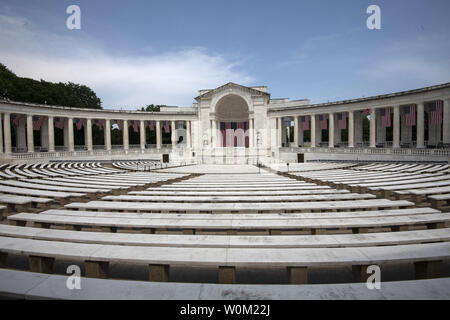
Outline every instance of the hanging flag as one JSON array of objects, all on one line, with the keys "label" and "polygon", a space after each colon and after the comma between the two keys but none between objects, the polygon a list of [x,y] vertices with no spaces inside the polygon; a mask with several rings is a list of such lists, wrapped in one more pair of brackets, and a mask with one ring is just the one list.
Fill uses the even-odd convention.
[{"label": "hanging flag", "polygon": [[136,134],[138,132],[139,124],[139,122],[135,120],[131,120],[132,128],[133,126],[133,130]]},{"label": "hanging flag", "polygon": [[54,124],[55,128],[62,129],[64,128],[65,123],[64,118],[60,117],[55,117],[54,120]]},{"label": "hanging flag", "polygon": [[23,117],[23,115],[20,115],[12,114],[10,119],[11,119],[13,123],[17,128],[19,125],[20,121]]},{"label": "hanging flag", "polygon": [[429,112],[430,124],[433,125],[440,125],[442,122],[442,118],[443,102],[439,100],[433,105],[429,107]]},{"label": "hanging flag", "polygon": [[82,119],[76,118],[75,121],[76,126],[77,130],[80,130],[84,123],[84,120]]},{"label": "hanging flag", "polygon": [[165,133],[169,133],[170,131],[169,121],[163,121],[163,125],[164,131]]},{"label": "hanging flag", "polygon": [[408,126],[415,126],[416,124],[416,106],[415,104],[411,104],[411,105],[405,107],[404,118],[405,116],[405,124]]},{"label": "hanging flag", "polygon": [[319,126],[321,130],[326,130],[328,127],[328,115],[320,115],[319,118]]},{"label": "hanging flag", "polygon": [[154,131],[155,127],[155,121],[151,120],[149,121],[148,122],[148,123],[150,131]]},{"label": "hanging flag", "polygon": [[41,127],[42,123],[44,119],[44,117],[40,116],[33,116],[33,130],[35,130],[39,131]]},{"label": "hanging flag", "polygon": [[338,116],[338,129],[342,130],[347,128],[347,118],[345,113],[339,113]]},{"label": "hanging flag", "polygon": [[104,120],[95,119],[94,122],[95,124],[98,128],[99,129],[101,130],[103,127],[103,122]]},{"label": "hanging flag", "polygon": [[301,127],[303,131],[311,130],[310,129],[310,117],[308,116],[302,116],[301,119]]},{"label": "hanging flag", "polygon": [[391,108],[382,108],[384,109],[380,109],[380,113],[381,125],[382,128],[391,127]]}]

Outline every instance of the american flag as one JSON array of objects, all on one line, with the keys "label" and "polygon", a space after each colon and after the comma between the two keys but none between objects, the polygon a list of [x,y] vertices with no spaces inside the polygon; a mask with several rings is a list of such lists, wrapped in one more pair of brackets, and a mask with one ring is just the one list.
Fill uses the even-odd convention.
[{"label": "american flag", "polygon": [[303,131],[311,130],[310,129],[310,121],[309,116],[302,116],[301,119],[301,127]]},{"label": "american flag", "polygon": [[319,118],[319,126],[321,130],[326,130],[328,127],[328,115],[320,115]]},{"label": "american flag", "polygon": [[76,118],[75,121],[76,126],[77,130],[80,130],[83,125],[83,121],[84,122],[82,119]]},{"label": "american flag", "polygon": [[44,117],[40,116],[33,116],[33,130],[40,130],[42,123],[44,119]]},{"label": "american flag", "polygon": [[382,128],[391,127],[391,108],[384,108],[380,110],[381,126]]},{"label": "american flag", "polygon": [[339,113],[338,116],[338,128],[342,130],[342,129],[346,129],[347,128],[346,115],[343,113]]},{"label": "american flag", "polygon": [[155,127],[155,121],[149,120],[151,121],[148,121],[150,131],[154,131]]},{"label": "american flag", "polygon": [[404,111],[405,123],[408,126],[415,126],[416,124],[416,106],[415,104],[411,104],[411,105],[405,107]]},{"label": "american flag", "polygon": [[165,133],[169,133],[170,131],[169,125],[169,121],[163,121],[163,125],[164,131]]},{"label": "american flag", "polygon": [[55,121],[54,124],[55,128],[62,129],[64,128],[65,123],[64,118],[60,117],[55,117],[54,120]]},{"label": "american flag", "polygon": [[103,122],[104,120],[95,119],[94,122],[97,127],[101,130],[103,127]]},{"label": "american flag", "polygon": [[13,114],[12,116],[11,114],[11,119],[13,123],[17,128],[18,126],[20,121],[23,116],[21,115],[17,115]]},{"label": "american flag", "polygon": [[132,124],[133,130],[136,134],[138,132],[138,128],[139,124],[138,121],[132,120],[130,122],[131,126]]},{"label": "american flag", "polygon": [[429,107],[430,124],[433,125],[438,125],[442,123],[442,118],[443,102],[440,100],[439,100],[433,105]]}]

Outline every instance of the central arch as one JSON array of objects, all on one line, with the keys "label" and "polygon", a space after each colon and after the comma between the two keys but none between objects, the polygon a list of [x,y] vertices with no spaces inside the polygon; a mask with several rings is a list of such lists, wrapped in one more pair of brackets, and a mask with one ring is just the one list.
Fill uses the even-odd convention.
[{"label": "central arch", "polygon": [[219,122],[219,142],[222,147],[242,147],[249,148],[249,106],[245,99],[238,95],[234,94],[228,94],[218,100],[215,109],[216,120]]}]

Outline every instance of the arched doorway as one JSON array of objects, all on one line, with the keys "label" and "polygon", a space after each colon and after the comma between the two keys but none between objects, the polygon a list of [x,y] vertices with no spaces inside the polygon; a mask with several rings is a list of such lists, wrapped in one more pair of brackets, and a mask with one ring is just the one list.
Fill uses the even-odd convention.
[{"label": "arched doorway", "polygon": [[247,103],[241,96],[234,94],[228,94],[220,99],[217,103],[215,109],[216,119],[218,123],[218,145],[222,147],[232,147],[249,148],[249,108]]}]

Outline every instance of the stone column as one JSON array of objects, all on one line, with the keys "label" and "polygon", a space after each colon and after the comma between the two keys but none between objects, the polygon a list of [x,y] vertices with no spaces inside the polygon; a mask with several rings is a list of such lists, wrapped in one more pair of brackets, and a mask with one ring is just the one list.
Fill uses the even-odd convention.
[{"label": "stone column", "polygon": [[87,150],[89,151],[93,151],[93,145],[92,128],[92,120],[90,119],[86,119],[86,131],[85,131],[87,134]]},{"label": "stone column", "polygon": [[146,138],[145,124],[144,120],[140,120],[140,146],[141,150],[145,150]]},{"label": "stone column", "polygon": [[297,148],[299,147],[299,118],[300,117],[296,116],[294,118],[294,147]]},{"label": "stone column", "polygon": [[417,139],[416,148],[424,148],[424,104],[425,103],[421,102],[417,104]]},{"label": "stone column", "polygon": [[376,109],[374,108],[371,109],[370,118],[370,146],[371,148],[375,148],[376,146]]},{"label": "stone column", "polygon": [[109,119],[106,119],[105,121],[104,134],[105,146],[107,151],[110,151],[111,149],[111,123]]},{"label": "stone column", "polygon": [[10,119],[10,115],[9,113],[5,113],[3,118],[4,128],[4,140],[5,154],[10,154],[11,152],[11,130]]},{"label": "stone column", "polygon": [[33,127],[33,116],[31,115],[27,115],[27,144],[28,152],[34,152],[34,144]]},{"label": "stone column", "polygon": [[73,122],[73,118],[69,118],[67,119],[68,127],[68,151],[70,152],[74,152],[74,135]]},{"label": "stone column", "polygon": [[282,136],[283,132],[282,125],[282,120],[284,120],[280,117],[281,118],[277,118],[277,146],[278,148],[282,146]]},{"label": "stone column", "polygon": [[310,118],[310,131],[311,143],[311,147],[316,147],[316,119],[315,115],[311,115]]},{"label": "stone column", "polygon": [[190,121],[186,121],[186,144],[187,148],[191,148],[191,123]]},{"label": "stone column", "polygon": [[335,127],[334,118],[334,113],[329,113],[329,126],[328,131],[329,141],[328,146],[329,144],[329,148],[334,148],[334,142],[335,134],[334,125]]},{"label": "stone column", "polygon": [[129,150],[129,135],[128,120],[123,120],[123,144],[124,150]]},{"label": "stone column", "polygon": [[399,107],[398,105],[393,107],[393,148],[399,148],[400,146],[400,105]]},{"label": "stone column", "polygon": [[251,117],[249,120],[249,148],[253,148],[254,146],[254,125],[253,120]]},{"label": "stone column", "polygon": [[355,134],[354,125],[354,111],[349,111],[348,114],[348,147],[350,148],[354,148],[354,143],[355,139],[354,138]]},{"label": "stone column", "polygon": [[48,150],[50,152],[54,152],[55,150],[54,130],[54,117],[50,116],[48,118],[48,143],[49,141]]},{"label": "stone column", "polygon": [[443,143],[446,144],[450,144],[450,99],[447,99],[443,101],[443,124],[442,122],[443,128]]},{"label": "stone column", "polygon": [[158,120],[156,122],[156,139],[157,149],[160,150],[161,148],[162,141],[161,132],[161,122],[162,121]]},{"label": "stone column", "polygon": [[211,144],[212,148],[216,148],[217,147],[216,144],[217,139],[216,138],[216,120],[214,119],[212,120],[211,121]]}]

